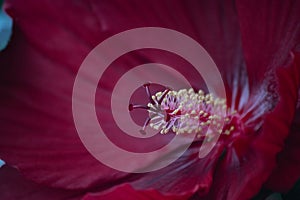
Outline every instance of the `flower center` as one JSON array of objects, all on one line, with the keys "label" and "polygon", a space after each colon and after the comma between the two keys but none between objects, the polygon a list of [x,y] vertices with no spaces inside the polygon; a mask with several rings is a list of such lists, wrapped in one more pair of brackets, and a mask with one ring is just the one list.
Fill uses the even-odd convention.
[{"label": "flower center", "polygon": [[206,94],[201,90],[195,92],[192,88],[188,90],[187,89],[183,89],[176,91],[167,88],[162,92],[158,92],[152,96],[149,88],[151,84],[147,83],[142,86],[144,86],[150,102],[146,105],[139,105],[129,104],[129,111],[136,109],[145,109],[148,111],[149,115],[145,122],[141,131],[142,134],[146,134],[145,130],[148,125],[154,129],[160,131],[160,133],[165,134],[171,131],[177,134],[190,133],[197,133],[198,137],[204,136],[208,130],[215,133],[229,135],[236,127],[232,124],[237,124],[233,121],[236,121],[235,112],[230,112],[226,104],[226,99],[214,98],[212,94]]}]

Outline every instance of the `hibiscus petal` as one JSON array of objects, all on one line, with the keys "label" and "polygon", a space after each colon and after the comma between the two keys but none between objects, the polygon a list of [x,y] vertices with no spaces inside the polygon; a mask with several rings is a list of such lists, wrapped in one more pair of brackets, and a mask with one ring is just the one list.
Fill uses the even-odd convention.
[{"label": "hibiscus petal", "polygon": [[[290,132],[285,142],[283,151],[278,155],[277,160],[277,166],[269,178],[266,184],[266,187],[276,191],[282,192],[286,192],[293,187],[293,186],[300,177],[300,156],[299,158],[300,153],[300,149],[299,145],[300,141],[300,109],[298,108],[296,112],[295,116],[290,129]],[[298,57],[298,67],[300,68],[300,62]],[[299,54],[298,52],[298,56],[300,58]]]},{"label": "hibiscus petal", "polygon": [[6,165],[0,168],[0,198],[7,200],[16,200],[14,199],[23,200],[42,200],[40,199],[47,200],[60,199],[71,200],[75,200],[80,199],[82,195],[80,191],[75,191],[52,188],[37,184],[28,180],[24,179],[20,173],[16,169]]},{"label": "hibiscus petal", "polygon": [[130,184],[125,184],[120,186],[104,192],[102,193],[87,194],[83,199],[84,200],[103,200],[101,199],[110,200],[116,200],[114,199],[123,200],[130,200],[134,199],[143,200],[184,200],[188,198],[183,196],[177,195],[167,196],[161,194],[155,190],[145,190],[139,191],[141,190],[136,190],[129,185]]},{"label": "hibiscus petal", "polygon": [[[100,189],[102,185],[108,186],[126,175],[106,167],[99,163],[86,151],[78,137],[73,122],[71,107],[71,97],[74,79],[79,66],[84,58],[91,49],[105,38],[120,31],[143,26],[160,26],[177,30],[187,34],[192,37],[199,38],[202,43],[214,53],[213,49],[223,47],[223,42],[227,42],[222,49],[235,46],[234,40],[230,40],[237,34],[236,18],[231,25],[231,17],[223,23],[222,12],[224,6],[223,2],[220,6],[213,3],[190,2],[184,3],[180,2],[164,3],[160,1],[126,4],[115,1],[91,1],[91,5],[83,1],[32,1],[11,0],[6,3],[6,10],[16,21],[14,40],[6,51],[1,56],[1,93],[4,94],[1,100],[1,132],[6,133],[1,135],[1,157],[9,163],[17,166],[27,177],[52,186],[70,188],[83,188],[98,184]],[[230,51],[229,61],[222,62],[222,57],[226,57],[221,50],[216,52],[218,63],[223,63],[227,66],[235,66],[230,64],[235,59],[236,47],[234,51]],[[237,17],[230,3],[228,13]],[[219,37],[221,42],[215,43],[215,37]],[[200,84],[195,81],[194,86],[200,87]],[[210,22],[215,26],[207,26]],[[200,18],[203,23],[199,23]],[[229,32],[234,29],[234,33]],[[190,70],[187,74],[191,74]]]},{"label": "hibiscus petal", "polygon": [[276,70],[279,101],[274,110],[266,114],[264,118],[264,123],[261,129],[256,133],[246,132],[246,135],[239,137],[229,144],[224,159],[216,169],[216,172],[211,192],[207,198],[210,199],[248,199],[254,196],[260,189],[263,183],[265,182],[275,166],[275,161],[277,153],[282,150],[284,141],[288,134],[290,125],[294,114],[298,96],[298,90],[300,82],[300,69],[298,65],[298,60],[297,56],[292,58],[292,62],[287,66],[281,67]]},{"label": "hibiscus petal", "polygon": [[294,1],[279,1],[275,2],[265,1],[243,1],[237,0],[236,2],[239,19],[242,38],[243,50],[247,66],[250,84],[253,88],[260,87],[265,77],[265,74],[270,68],[282,65],[286,60],[290,51],[299,41],[299,35],[300,27],[299,23],[300,15],[300,2],[296,0]]},{"label": "hibiscus petal", "polygon": [[11,45],[1,55],[1,93],[4,94],[1,99],[1,141],[1,157],[9,164],[18,166],[26,176],[41,182],[60,187],[75,188],[80,188],[89,186],[96,183],[100,180],[104,182],[108,180],[112,181],[123,176],[123,174],[102,165],[89,154],[80,141],[73,123],[71,104],[71,96],[73,80],[74,78],[68,69],[50,60],[39,52],[32,48],[19,30],[15,29],[13,39]]},{"label": "hibiscus petal", "polygon": [[217,145],[205,158],[199,159],[199,144],[196,143],[191,146],[187,152],[175,162],[168,166],[160,170],[143,175],[131,184],[138,190],[141,190],[147,188],[155,189],[160,191],[165,195],[174,195],[174,194],[186,196],[191,196],[198,191],[199,195],[203,196],[208,193],[213,180],[213,175],[216,164],[223,151],[223,145]]}]

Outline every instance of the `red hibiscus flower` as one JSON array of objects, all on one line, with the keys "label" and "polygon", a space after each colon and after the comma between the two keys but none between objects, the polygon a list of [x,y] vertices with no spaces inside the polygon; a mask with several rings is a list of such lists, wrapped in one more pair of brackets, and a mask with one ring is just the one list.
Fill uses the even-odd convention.
[{"label": "red hibiscus flower", "polygon": [[[263,187],[282,192],[289,190],[300,176],[299,139],[299,105],[296,109],[299,96],[300,74],[299,34],[300,4],[296,1],[283,2],[259,1],[244,2],[240,1],[127,1],[73,1],[69,0],[55,1],[46,0],[34,1],[9,0],[5,2],[5,10],[14,20],[14,28],[12,40],[7,49],[0,54],[1,71],[0,76],[1,105],[0,118],[0,157],[8,164],[0,169],[1,182],[0,186],[2,199],[166,199],[250,199]],[[162,27],[178,31],[194,39],[206,49],[218,67],[225,85],[228,109],[236,112],[229,124],[235,128],[228,134],[222,134],[219,140],[210,153],[204,158],[198,157],[201,140],[195,140],[179,159],[165,167],[152,172],[136,174],[118,171],[99,162],[86,149],[78,136],[72,113],[72,95],[75,78],[81,64],[96,45],[117,33],[139,27]],[[113,87],[122,74],[135,66],[152,62],[165,64],[179,70],[188,80],[195,91],[207,88],[202,79],[185,60],[169,52],[152,49],[144,49],[120,57],[106,70],[96,93],[95,103],[99,121],[103,123],[103,129],[108,130],[110,138],[120,146],[126,145],[130,151],[142,152],[153,148],[159,148],[173,138],[173,134],[158,135],[145,142],[118,133],[110,108],[110,99]],[[147,103],[148,99],[138,95],[132,99]],[[130,160],[123,165],[130,165],[135,160]],[[146,80],[147,74],[139,74]],[[91,81],[87,75],[86,82]],[[108,156],[111,149],[107,149]]]}]

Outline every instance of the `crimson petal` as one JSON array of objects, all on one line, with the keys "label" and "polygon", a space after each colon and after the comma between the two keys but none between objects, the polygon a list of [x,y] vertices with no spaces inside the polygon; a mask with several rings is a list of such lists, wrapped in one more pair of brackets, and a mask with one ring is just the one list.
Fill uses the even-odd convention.
[{"label": "crimson petal", "polygon": [[[118,1],[88,1],[92,4],[85,4],[82,0],[72,4],[68,1],[27,1],[11,0],[7,5],[7,11],[17,20],[17,25],[26,36],[19,41],[20,48],[7,50],[1,61],[11,69],[2,68],[1,79],[1,92],[5,93],[5,98],[1,99],[1,105],[9,105],[1,108],[1,119],[6,125],[0,128],[7,134],[1,134],[1,157],[9,162],[17,165],[30,178],[55,186],[73,188],[87,187],[93,184],[119,179],[125,175],[98,164],[85,150],[76,136],[76,131],[72,122],[70,103],[71,90],[75,74],[82,60],[92,47],[105,38],[115,33],[132,28],[147,26],[160,26],[177,30],[187,34],[196,39],[209,51],[219,67],[227,83],[227,90],[237,87],[235,77],[245,65],[243,61],[235,7],[228,3],[202,2],[172,3],[172,8],[169,4],[158,1],[128,4],[124,5]],[[251,83],[256,79],[261,80],[261,74],[265,74],[265,67],[271,67],[275,63],[255,62],[251,56],[259,47],[253,48],[250,44],[255,44],[252,32],[247,29],[250,20],[245,4],[239,3],[237,7],[241,18],[242,39]],[[279,126],[283,133],[273,136],[266,125],[264,132],[252,146],[269,154],[272,158],[283,147],[279,147],[287,133],[285,129],[288,125],[293,108],[289,107],[293,101],[294,96],[286,97],[286,93],[281,90],[279,108],[284,98],[288,104],[287,114],[282,116]],[[245,141],[247,143],[248,139],[233,143],[233,149],[229,150],[223,162],[231,163],[232,168],[236,167],[236,156],[240,153],[234,149]],[[244,95],[242,89],[237,89],[229,95],[235,108],[239,108],[240,97]],[[267,55],[258,58],[270,62],[269,55],[274,56],[273,49],[278,46],[268,46]],[[282,54],[284,59],[294,41],[294,35],[287,44],[288,48]],[[292,92],[295,85],[285,78],[286,84]],[[277,121],[272,116],[266,119],[269,128],[272,120]],[[219,168],[227,172],[226,164],[221,164]],[[265,36],[259,38],[258,42],[267,41]],[[246,196],[258,189],[257,185],[252,191],[245,194]],[[262,71],[257,74],[253,72],[262,67]],[[249,155],[249,159],[255,163],[253,155]],[[18,56],[19,60],[14,60],[11,55]],[[265,141],[270,141],[270,145],[264,146]],[[277,41],[282,35],[271,39]],[[266,178],[265,172],[259,181]],[[216,43],[215,39],[220,37],[220,41]],[[246,79],[243,73],[242,82]],[[273,168],[267,164],[267,169]],[[273,111],[277,112],[281,115],[282,111]],[[27,38],[30,43],[24,42]],[[54,82],[51,77],[56,77]],[[285,34],[283,38],[290,36]],[[265,162],[259,159],[259,163]],[[260,173],[259,169],[256,175]]]},{"label": "crimson petal", "polygon": [[131,184],[138,190],[149,189],[149,188],[158,190],[165,195],[179,195],[191,197],[196,191],[202,196],[206,195],[209,191],[213,180],[213,175],[218,159],[222,155],[224,146],[222,145],[216,145],[214,148],[205,158],[199,159],[199,144],[195,143],[189,149],[183,156],[170,165],[160,170],[143,175]]},{"label": "crimson petal", "polygon": [[250,84],[253,89],[260,86],[265,78],[265,73],[270,69],[282,65],[286,60],[291,50],[299,41],[299,35],[300,3],[299,1],[278,1],[274,2],[268,1],[260,1],[256,0],[252,1],[243,1],[237,0],[236,3],[238,13],[242,38],[243,50],[247,66]]},{"label": "crimson petal", "polygon": [[119,186],[112,189],[108,191],[106,191],[102,193],[94,193],[88,194],[82,199],[85,200],[104,200],[102,199],[109,200],[116,200],[114,199],[123,200],[130,200],[134,199],[143,200],[183,200],[187,199],[187,197],[179,195],[170,195],[168,196],[160,194],[158,191],[149,189],[150,190],[146,190],[138,191],[133,188],[129,184],[125,184],[120,186]]},{"label": "crimson petal", "polygon": [[[126,175],[101,165],[86,151],[78,137],[73,123],[71,107],[71,97],[74,78],[81,62],[91,49],[105,38],[115,33],[132,28],[144,26],[158,26],[175,29],[203,42],[208,41],[204,46],[212,51],[218,47],[223,47],[222,42],[215,43],[215,37],[226,43],[224,47],[235,47],[234,38],[238,29],[235,12],[231,4],[227,5],[222,2],[220,6],[214,2],[204,3],[193,1],[184,3],[180,2],[165,3],[158,1],[143,3],[137,1],[130,4],[124,4],[117,1],[90,1],[90,5],[84,1],[32,1],[11,0],[6,3],[6,11],[15,19],[16,23],[14,38],[8,49],[1,56],[1,93],[5,95],[1,99],[1,132],[5,133],[0,136],[1,157],[9,163],[17,166],[29,178],[52,186],[68,188],[83,188],[98,184],[108,186]],[[221,50],[216,52],[218,63],[223,63],[230,69],[232,59],[222,61],[223,54]],[[229,16],[226,26],[222,26],[223,21],[221,12],[225,9]],[[234,57],[237,47],[230,51],[230,57]],[[201,87],[196,81],[193,85]],[[210,22],[215,26],[207,26]],[[231,22],[231,16],[236,19]],[[199,24],[198,19],[204,22]],[[215,36],[211,37],[210,32]]]},{"label": "crimson petal", "polygon": [[40,199],[47,200],[59,199],[72,200],[79,200],[83,196],[80,191],[62,190],[63,189],[52,188],[42,185],[40,185],[31,181],[27,180],[22,176],[18,170],[14,168],[7,165],[0,168],[0,199],[7,200],[16,200],[14,199],[23,200],[42,200]]},{"label": "crimson petal", "polygon": [[293,119],[293,116],[298,98],[298,89],[300,85],[300,69],[298,65],[299,58],[293,56],[288,66],[284,66],[277,69],[276,74],[278,85],[278,94],[280,98],[278,103],[273,111],[267,113],[263,118],[264,123],[259,131],[255,132],[246,132],[246,134],[237,138],[230,143],[228,145],[224,159],[216,169],[212,189],[207,198],[210,199],[248,199],[252,197],[258,192],[265,181],[267,180],[275,166],[276,155],[283,149],[284,140],[287,136],[289,132],[289,127]]},{"label": "crimson petal", "polygon": [[100,185],[109,181],[113,181],[126,175],[102,165],[89,154],[82,144],[76,132],[73,122],[71,104],[72,85],[74,80],[74,74],[71,69],[63,65],[58,62],[54,62],[39,51],[32,47],[19,29],[15,28],[11,45],[1,54],[1,76],[0,80],[1,84],[1,112],[0,116],[1,124],[1,140],[0,151],[1,157],[8,163],[19,168],[26,177],[55,187],[74,188],[83,188],[94,185],[100,181]]},{"label": "crimson petal", "polygon": [[[266,187],[271,189],[275,191],[286,192],[291,189],[296,182],[300,177],[300,170],[299,172],[300,164],[300,150],[299,146],[300,140],[300,111],[299,102],[300,96],[298,96],[298,108],[292,123],[289,134],[285,142],[283,151],[278,155],[277,160],[277,167],[273,171],[266,184]],[[300,55],[299,53],[295,55],[298,56],[298,68],[300,68]]]}]

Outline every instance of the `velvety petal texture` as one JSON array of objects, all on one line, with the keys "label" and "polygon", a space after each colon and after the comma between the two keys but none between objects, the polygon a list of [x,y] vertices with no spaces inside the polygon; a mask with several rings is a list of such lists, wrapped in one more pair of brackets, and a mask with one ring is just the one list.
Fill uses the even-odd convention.
[{"label": "velvety petal texture", "polygon": [[[298,91],[298,108],[296,111],[290,130],[289,134],[284,144],[284,148],[282,152],[278,155],[277,160],[277,166],[274,170],[272,174],[269,178],[267,184],[266,182],[266,187],[271,189],[275,191],[286,192],[292,188],[292,187],[300,177],[300,149],[299,145],[300,139],[300,106],[299,102],[300,97]],[[299,59],[300,55],[299,53],[295,55],[298,57],[296,65],[300,66]]]},{"label": "velvety petal texture", "polygon": [[188,199],[185,197],[180,195],[170,196],[163,195],[159,193],[159,192],[155,190],[151,190],[137,191],[134,189],[129,184],[125,184],[116,188],[102,193],[96,194],[88,194],[82,199],[85,200],[113,200],[117,199],[122,200],[130,200],[134,199],[145,200],[181,200]]},{"label": "velvety petal texture", "polygon": [[[86,150],[79,139],[73,122],[71,106],[71,98],[74,80],[78,69],[82,61],[93,47],[107,37],[120,31],[143,26],[157,26],[175,29],[195,38],[202,37],[201,42],[212,51],[221,45],[225,47],[236,47],[233,39],[239,33],[233,4],[221,4],[217,7],[214,2],[204,3],[193,1],[185,3],[181,2],[174,3],[157,1],[142,3],[133,1],[130,5],[115,1],[78,1],[71,3],[67,1],[25,1],[13,0],[6,3],[6,11],[16,20],[13,40],[10,46],[1,56],[1,93],[6,95],[1,100],[1,131],[5,133],[1,135],[1,157],[9,163],[18,166],[26,176],[36,181],[58,187],[71,188],[99,187],[117,183],[126,174],[118,172],[104,166],[94,159]],[[232,18],[228,18],[228,26],[222,26],[220,13],[224,6]],[[235,54],[240,47],[240,43],[237,43],[238,47],[231,51],[228,61],[224,61],[224,66],[230,67]],[[214,44],[215,39],[206,32],[210,32],[225,43]],[[222,63],[222,52],[216,52],[218,63]],[[199,89],[201,86],[195,79],[191,84]],[[210,22],[213,22],[214,26],[206,30]],[[201,25],[200,30],[194,30],[197,24]],[[232,39],[223,38],[223,32]],[[203,18],[203,23],[198,22],[198,18]],[[116,25],[115,21],[123,22]],[[117,5],[122,4],[122,9]]]},{"label": "velvety petal texture", "polygon": [[135,189],[140,190],[147,188],[152,188],[157,190],[161,192],[166,195],[175,195],[191,197],[194,193],[198,192],[199,196],[205,196],[209,191],[213,181],[214,172],[219,158],[222,155],[224,146],[220,145],[215,146],[214,150],[209,153],[205,158],[199,160],[199,150],[200,146],[198,143],[194,143],[186,153],[175,162],[170,165],[169,166],[151,173],[143,175],[136,181],[132,183]]},{"label": "velvety petal texture", "polygon": [[270,68],[282,66],[291,50],[299,44],[300,30],[299,24],[300,12],[300,1],[291,1],[287,2],[281,1],[241,1],[237,0],[236,5],[242,38],[243,46],[243,52],[248,70],[249,80],[252,87],[261,85],[266,76],[265,72]]},{"label": "velvety petal texture", "polygon": [[53,186],[68,188],[85,188],[100,180],[104,182],[113,180],[122,176],[120,172],[117,172],[102,165],[89,154],[82,144],[76,132],[72,117],[71,104],[71,97],[73,77],[71,69],[53,61],[32,47],[22,33],[16,28],[14,32],[13,40],[9,47],[1,55],[1,87],[0,91],[6,94],[1,99],[1,134],[1,143],[0,147],[1,151],[1,158],[11,165],[16,165],[22,172],[26,176],[39,182]]},{"label": "velvety petal texture", "polygon": [[42,200],[40,199],[47,200],[59,199],[70,200],[80,200],[83,195],[81,191],[75,191],[53,188],[38,184],[28,180],[23,177],[18,170],[12,167],[6,165],[0,168],[0,198],[4,200],[17,200],[15,199],[22,200]]},{"label": "velvety petal texture", "polygon": [[[289,127],[293,119],[293,115],[295,112],[295,107],[298,99],[297,88],[299,88],[300,80],[300,70],[297,61],[293,55],[288,65],[278,69],[277,71],[278,89],[278,94],[280,98],[276,106],[272,111],[266,112],[266,115],[262,119],[264,122],[260,129],[255,132],[248,131],[255,129],[253,128],[245,132],[245,135],[239,137],[233,140],[227,145],[225,157],[224,157],[216,171],[212,188],[210,195],[208,195],[208,199],[248,199],[250,198],[259,191],[262,185],[267,179],[275,166],[276,156],[283,148],[284,140],[287,136],[289,132]],[[231,179],[230,184],[224,184],[229,180]]]},{"label": "velvety petal texture", "polygon": [[[6,50],[0,53],[0,158],[19,169],[27,178],[45,186],[30,183],[26,192],[37,186],[43,194],[61,188],[57,194],[53,191],[53,199],[67,197],[70,191],[83,190],[90,193],[85,196],[85,200],[100,199],[186,199],[191,198],[240,200],[249,199],[255,195],[269,178],[267,186],[274,189],[288,190],[299,176],[299,150],[297,144],[299,138],[298,115],[295,111],[297,103],[300,80],[299,53],[291,51],[300,41],[299,29],[300,9],[299,1],[280,2],[264,1],[187,1],[159,0],[147,1],[131,0],[125,3],[120,0],[55,1],[47,0],[7,0],[5,6],[6,11],[13,18],[15,23],[12,41]],[[184,33],[200,43],[208,52],[218,67],[223,78],[227,96],[227,105],[231,111],[236,110],[238,117],[237,128],[232,135],[221,137],[219,142],[206,158],[200,159],[197,154],[202,141],[195,141],[184,155],[167,167],[153,172],[138,174],[130,174],[110,168],[99,162],[86,150],[77,133],[72,114],[72,95],[75,78],[80,66],[85,58],[93,48],[105,39],[119,32],[140,27],[160,27],[172,29]],[[190,64],[170,53],[148,49],[122,55],[110,67],[100,82],[95,99],[98,120],[104,123],[103,127],[110,132],[109,136],[121,146],[127,144],[132,150],[143,151],[162,145],[172,139],[171,135],[160,135],[149,142],[141,142],[127,136],[118,136],[118,127],[114,124],[110,108],[110,99],[112,90],[118,78],[132,67],[149,62],[163,63],[171,66],[187,77],[194,89],[206,89],[204,82],[191,68]],[[3,168],[8,174],[17,173],[14,169]],[[147,74],[135,74],[146,79]],[[89,84],[89,76],[84,80]],[[107,148],[107,156],[111,153]],[[78,193],[72,192],[76,198]],[[14,175],[18,180],[20,175]]]}]

